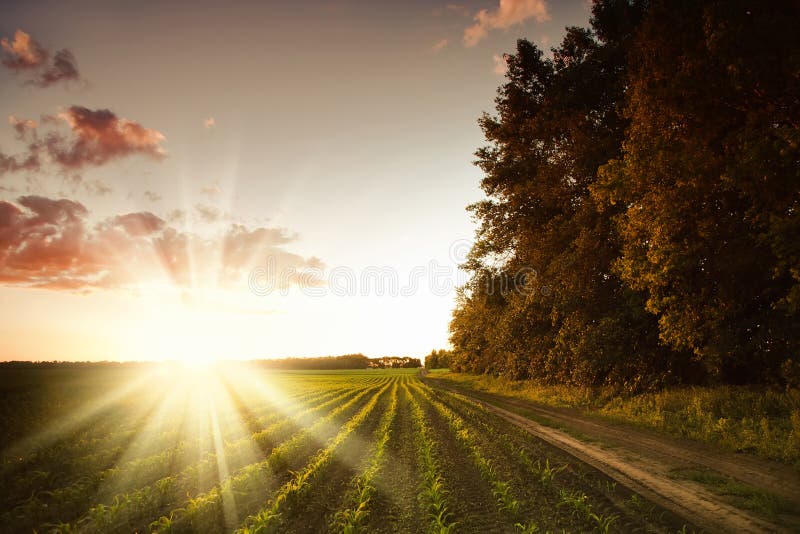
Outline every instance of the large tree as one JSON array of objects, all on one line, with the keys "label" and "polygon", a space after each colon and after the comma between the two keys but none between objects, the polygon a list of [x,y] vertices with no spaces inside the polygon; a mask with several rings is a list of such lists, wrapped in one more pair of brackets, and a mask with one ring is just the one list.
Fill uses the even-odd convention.
[{"label": "large tree", "polygon": [[[462,361],[465,369],[503,373],[516,378],[530,377],[584,384],[614,383],[637,389],[665,378],[664,368],[686,368],[672,364],[677,355],[659,347],[655,319],[644,311],[644,293],[625,286],[611,266],[620,253],[611,218],[621,209],[595,200],[590,189],[602,164],[619,156],[628,121],[622,116],[627,54],[644,10],[643,3],[605,2],[595,5],[592,30],[569,27],[562,44],[548,60],[535,45],[520,39],[515,56],[507,56],[508,80],[498,91],[495,116],[486,115],[479,121],[490,145],[479,150],[477,163],[486,174],[481,185],[489,198],[470,207],[481,223],[476,242],[465,267],[475,275],[462,294],[451,327],[456,365]],[[527,281],[518,275],[527,271]]]},{"label": "large tree", "polygon": [[800,238],[800,148],[800,55],[798,5],[793,2],[749,3],[740,0],[632,2],[607,0],[594,2],[591,29],[570,28],[550,59],[527,40],[519,40],[516,54],[507,57],[507,81],[499,88],[495,115],[486,115],[479,121],[489,144],[477,152],[486,199],[470,207],[481,226],[465,267],[474,275],[461,292],[451,325],[454,368],[571,383],[612,384],[634,390],[674,382],[718,380],[727,382],[774,381],[800,347]]},{"label": "large tree", "polygon": [[800,350],[798,303],[800,220],[800,33],[799,3],[793,1],[751,2],[736,0],[651,2],[629,58],[626,116],[630,121],[623,155],[603,168],[601,183],[596,186],[596,198],[610,206],[625,206],[615,221],[623,241],[623,251],[615,266],[621,277],[634,289],[647,291],[647,309],[658,317],[661,338],[673,348],[691,350],[711,375],[727,383],[778,379],[781,364]]}]

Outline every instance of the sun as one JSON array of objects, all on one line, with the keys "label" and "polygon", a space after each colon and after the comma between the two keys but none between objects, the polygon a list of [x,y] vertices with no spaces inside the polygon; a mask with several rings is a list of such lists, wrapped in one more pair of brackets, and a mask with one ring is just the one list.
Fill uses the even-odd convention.
[{"label": "sun", "polygon": [[139,333],[137,337],[138,352],[147,355],[148,359],[177,363],[186,368],[207,368],[226,356],[226,337],[233,335],[225,328],[226,322],[220,314],[208,309],[180,303],[167,303],[157,308],[136,326]]}]

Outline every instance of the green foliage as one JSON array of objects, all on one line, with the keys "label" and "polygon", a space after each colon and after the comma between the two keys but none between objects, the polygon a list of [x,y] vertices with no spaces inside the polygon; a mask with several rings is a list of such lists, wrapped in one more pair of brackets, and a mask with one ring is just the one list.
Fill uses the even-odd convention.
[{"label": "green foliage", "polygon": [[730,383],[780,381],[780,364],[800,351],[800,321],[796,299],[800,282],[800,249],[796,237],[800,228],[800,192],[798,188],[800,147],[797,63],[800,58],[800,39],[794,29],[800,22],[800,9],[796,2],[778,1],[751,6],[747,1],[717,1],[695,2],[652,2],[640,27],[631,55],[625,114],[631,121],[624,144],[625,152],[602,168],[595,189],[597,199],[609,206],[627,206],[613,218],[622,240],[622,250],[614,269],[630,287],[647,293],[646,309],[658,317],[660,338],[677,350],[689,350],[713,379]]},{"label": "green foliage", "polygon": [[425,367],[427,370],[440,369],[445,369],[451,367],[452,352],[444,349],[434,350],[425,357]]}]

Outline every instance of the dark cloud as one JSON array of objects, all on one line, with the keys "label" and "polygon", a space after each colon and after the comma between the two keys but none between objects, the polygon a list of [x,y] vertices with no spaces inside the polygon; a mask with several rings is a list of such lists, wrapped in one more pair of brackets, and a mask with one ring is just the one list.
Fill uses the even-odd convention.
[{"label": "dark cloud", "polygon": [[185,288],[204,281],[215,287],[245,287],[247,276],[251,269],[269,261],[275,267],[275,276],[294,284],[304,269],[322,267],[318,258],[304,258],[283,249],[295,239],[280,228],[248,228],[242,225],[231,225],[223,232],[210,237],[178,230],[152,212],[133,212],[108,218],[92,226],[88,224],[89,212],[82,204],[68,199],[55,199],[39,196],[23,196],[15,202],[0,201],[0,284],[77,291],[136,287],[166,281]]},{"label": "dark cloud", "polygon": [[[161,132],[145,127],[134,121],[118,116],[108,109],[93,110],[80,106],[73,106],[55,116],[45,116],[41,122],[53,128],[40,133],[40,125],[35,121],[10,116],[9,122],[16,133],[17,139],[27,143],[26,151],[16,155],[6,155],[0,152],[0,174],[22,171],[39,171],[42,166],[42,157],[54,164],[63,172],[73,172],[89,166],[100,166],[112,160],[135,155],[142,155],[156,159],[163,158],[167,154],[161,145],[165,138]],[[61,126],[68,127],[66,131]]]},{"label": "dark cloud", "polygon": [[40,87],[46,87],[63,81],[78,80],[80,77],[74,55],[68,49],[61,49],[54,55],[52,63],[34,79],[29,82]]},{"label": "dark cloud", "polygon": [[54,162],[66,169],[79,169],[86,166],[99,166],[111,160],[136,154],[140,154],[159,159],[166,155],[160,144],[166,139],[158,130],[146,128],[134,121],[118,117],[108,109],[91,110],[81,106],[73,106],[56,116],[69,126],[71,134],[68,138],[50,134],[46,139],[47,152]]}]

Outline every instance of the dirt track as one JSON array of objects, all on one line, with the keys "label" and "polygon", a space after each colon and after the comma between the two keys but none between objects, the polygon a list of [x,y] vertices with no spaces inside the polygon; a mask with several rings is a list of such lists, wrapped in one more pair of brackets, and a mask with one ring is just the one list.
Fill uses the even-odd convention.
[{"label": "dirt track", "polygon": [[[778,525],[729,504],[697,483],[671,478],[668,473],[674,468],[705,467],[729,476],[746,484],[778,494],[800,508],[800,475],[790,467],[748,456],[720,451],[698,443],[669,438],[643,429],[612,424],[582,415],[579,410],[547,407],[528,401],[498,396],[457,387],[442,380],[428,379],[428,384],[468,396],[489,410],[595,468],[656,504],[682,517],[709,532],[800,532],[800,517],[782,515]],[[546,420],[580,435],[589,437],[590,441],[580,440],[563,431],[540,424],[518,412]]]}]

